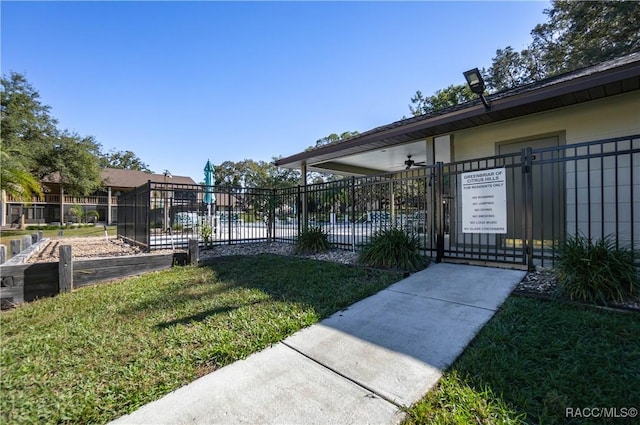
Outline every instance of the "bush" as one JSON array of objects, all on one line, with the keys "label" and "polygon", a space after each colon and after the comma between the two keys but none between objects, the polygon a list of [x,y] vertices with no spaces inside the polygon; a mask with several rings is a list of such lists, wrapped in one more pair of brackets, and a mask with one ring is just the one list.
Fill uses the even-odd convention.
[{"label": "bush", "polygon": [[568,238],[565,242],[558,246],[554,269],[558,284],[556,295],[563,295],[575,300],[607,304],[607,301],[622,301],[624,298],[638,294],[640,283],[637,269],[634,263],[634,258],[639,254],[627,247],[616,247],[615,239],[611,235],[595,241],[580,234]]},{"label": "bush", "polygon": [[30,226],[26,226],[26,230],[56,230],[61,228],[61,226],[55,225],[28,225]]},{"label": "bush", "polygon": [[328,234],[320,227],[309,227],[301,232],[296,242],[294,252],[297,254],[313,254],[322,252],[326,252],[329,248]]},{"label": "bush", "polygon": [[364,245],[359,254],[358,262],[363,265],[371,267],[393,268],[411,271],[415,271],[425,268],[428,264],[428,260],[419,253],[419,243],[416,234],[409,234],[397,228],[391,228],[389,229],[379,230],[374,233],[368,244]]}]

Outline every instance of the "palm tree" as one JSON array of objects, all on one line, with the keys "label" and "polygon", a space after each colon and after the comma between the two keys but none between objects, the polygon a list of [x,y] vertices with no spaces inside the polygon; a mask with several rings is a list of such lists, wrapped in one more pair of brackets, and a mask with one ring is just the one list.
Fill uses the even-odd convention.
[{"label": "palm tree", "polygon": [[7,194],[16,199],[26,202],[30,202],[34,195],[43,196],[42,188],[40,183],[33,175],[23,168],[19,162],[14,160],[6,151],[0,151],[1,158],[0,189],[5,190]]}]

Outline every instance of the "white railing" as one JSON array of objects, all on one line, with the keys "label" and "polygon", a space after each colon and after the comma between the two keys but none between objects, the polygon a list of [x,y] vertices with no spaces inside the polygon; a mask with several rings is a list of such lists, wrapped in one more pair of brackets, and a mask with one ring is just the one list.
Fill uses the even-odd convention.
[{"label": "white railing", "polygon": [[[106,196],[93,196],[79,197],[64,195],[64,204],[93,205],[107,205],[108,197]],[[33,196],[30,203],[37,204],[60,204],[60,194],[45,194],[44,197]],[[12,197],[11,195],[7,195],[7,202],[16,203],[22,203],[25,201]],[[117,206],[117,197],[112,196],[111,201],[112,205]]]}]

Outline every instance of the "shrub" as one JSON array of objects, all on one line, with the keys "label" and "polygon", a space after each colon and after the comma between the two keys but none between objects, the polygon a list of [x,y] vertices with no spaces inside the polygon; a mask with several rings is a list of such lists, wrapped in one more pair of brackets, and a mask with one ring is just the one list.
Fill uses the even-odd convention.
[{"label": "shrub", "polygon": [[326,252],[329,248],[328,234],[320,227],[309,227],[301,232],[296,242],[294,252],[297,254],[313,254],[322,252]]},{"label": "shrub", "polygon": [[87,223],[91,223],[95,224],[99,219],[99,215],[98,211],[94,210],[90,210],[92,211],[88,211],[85,215]]},{"label": "shrub", "polygon": [[615,239],[611,235],[595,241],[580,234],[568,237],[566,241],[558,246],[554,269],[558,284],[556,295],[563,295],[575,300],[594,302],[600,302],[606,305],[608,301],[620,301],[629,296],[637,294],[640,289],[640,283],[634,258],[639,254],[627,247],[616,247]]},{"label": "shrub", "polygon": [[205,249],[208,249],[212,247],[212,241],[213,227],[210,221],[207,220],[202,223],[201,231],[200,229],[201,235],[204,241],[204,245]]},{"label": "shrub", "polygon": [[391,228],[389,229],[379,230],[374,233],[368,244],[364,245],[360,251],[358,261],[360,264],[371,267],[394,268],[410,271],[415,271],[424,268],[428,265],[428,260],[419,253],[419,243],[416,234],[409,234],[397,228]]}]

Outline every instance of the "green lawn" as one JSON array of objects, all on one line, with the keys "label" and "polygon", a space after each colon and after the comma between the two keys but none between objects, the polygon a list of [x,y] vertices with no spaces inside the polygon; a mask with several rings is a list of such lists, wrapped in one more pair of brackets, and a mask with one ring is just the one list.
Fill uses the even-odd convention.
[{"label": "green lawn", "polygon": [[7,424],[58,423],[103,423],[129,412],[205,374],[262,349],[309,325],[401,279],[398,273],[365,270],[326,262],[266,255],[249,257],[223,257],[203,267],[180,267],[119,282],[81,289],[76,292],[38,301],[1,314],[0,421]]},{"label": "green lawn", "polygon": [[[79,237],[104,236],[104,226],[94,226],[74,228],[63,228],[63,234],[66,237]],[[38,230],[8,230],[4,231],[0,231],[0,244],[7,246],[7,256],[10,257],[10,241],[14,239],[21,239],[23,235],[30,235],[34,233],[38,233]],[[58,229],[42,230],[45,238],[58,237]],[[107,226],[108,234],[111,238],[117,235],[117,226]]]},{"label": "green lawn", "polygon": [[568,424],[633,423],[639,419],[571,418],[565,417],[565,408],[640,408],[640,313],[619,313],[564,305],[559,303],[511,297],[444,376],[436,390],[432,391],[420,402],[410,409],[406,424],[509,424],[513,423]]}]

